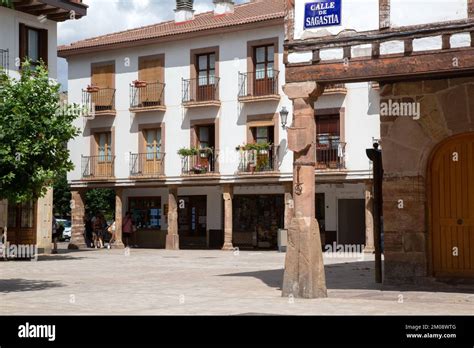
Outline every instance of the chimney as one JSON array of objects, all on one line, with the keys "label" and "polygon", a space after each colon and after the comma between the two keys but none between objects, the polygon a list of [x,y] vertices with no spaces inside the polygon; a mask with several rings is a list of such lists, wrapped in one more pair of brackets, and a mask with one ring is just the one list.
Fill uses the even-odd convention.
[{"label": "chimney", "polygon": [[214,0],[215,7],[214,8],[214,14],[217,15],[222,15],[227,14],[234,13],[234,2],[231,0]]},{"label": "chimney", "polygon": [[175,21],[177,23],[179,23],[189,21],[194,19],[194,11],[193,6],[194,0],[176,0]]}]

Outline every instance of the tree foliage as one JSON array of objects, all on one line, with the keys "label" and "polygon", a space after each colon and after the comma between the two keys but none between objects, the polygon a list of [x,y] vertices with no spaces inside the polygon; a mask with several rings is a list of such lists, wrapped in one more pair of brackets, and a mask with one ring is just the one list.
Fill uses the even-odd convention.
[{"label": "tree foliage", "polygon": [[4,72],[0,72],[0,199],[8,199],[15,202],[22,202],[40,197],[46,192],[46,185],[51,185],[53,181],[64,173],[74,168],[65,144],[79,134],[79,129],[73,126],[73,121],[79,116],[77,105],[61,105],[59,93],[60,85],[49,79],[47,70],[44,64],[35,67],[31,66],[29,62],[25,62],[22,67],[20,79],[16,79],[7,76]]},{"label": "tree foliage", "polygon": [[53,211],[55,216],[64,218],[71,215],[71,193],[70,188],[67,181],[67,173],[63,173],[58,176],[54,182],[53,189],[53,196],[54,206]]},{"label": "tree foliage", "polygon": [[99,212],[103,214],[107,220],[113,219],[115,208],[115,191],[112,189],[93,189],[86,192],[86,210],[89,214],[94,215]]}]

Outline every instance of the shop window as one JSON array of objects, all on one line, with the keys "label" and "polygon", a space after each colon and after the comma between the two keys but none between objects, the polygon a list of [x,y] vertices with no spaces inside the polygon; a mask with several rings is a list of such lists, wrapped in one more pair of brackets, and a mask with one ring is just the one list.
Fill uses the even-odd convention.
[{"label": "shop window", "polygon": [[147,197],[139,198],[133,197],[135,198],[129,198],[129,211],[131,212],[134,222],[138,229],[146,229],[161,230],[161,197]]}]

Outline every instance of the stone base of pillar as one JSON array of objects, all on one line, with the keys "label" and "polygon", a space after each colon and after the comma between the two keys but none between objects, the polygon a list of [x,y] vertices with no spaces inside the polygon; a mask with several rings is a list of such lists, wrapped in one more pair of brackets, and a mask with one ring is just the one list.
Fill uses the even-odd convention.
[{"label": "stone base of pillar", "polygon": [[125,247],[125,246],[122,241],[116,241],[111,245],[111,249],[124,249]]},{"label": "stone base of pillar", "polygon": [[282,297],[292,296],[296,298],[323,298],[327,297],[324,266],[321,245],[321,240],[318,220],[305,217],[294,217],[291,222],[288,232],[288,242],[284,276],[282,290]]},{"label": "stone base of pillar", "polygon": [[364,253],[369,254],[373,254],[375,252],[375,248],[373,247],[365,247],[364,249]]},{"label": "stone base of pillar", "polygon": [[72,242],[68,244],[68,249],[70,250],[74,250],[87,249],[87,247],[86,243],[74,242]]},{"label": "stone base of pillar", "polygon": [[167,234],[166,239],[166,250],[179,250],[179,235],[175,234]]},{"label": "stone base of pillar", "polygon": [[222,250],[227,251],[233,251],[234,249],[234,247],[232,243],[224,243],[224,245],[222,249]]}]

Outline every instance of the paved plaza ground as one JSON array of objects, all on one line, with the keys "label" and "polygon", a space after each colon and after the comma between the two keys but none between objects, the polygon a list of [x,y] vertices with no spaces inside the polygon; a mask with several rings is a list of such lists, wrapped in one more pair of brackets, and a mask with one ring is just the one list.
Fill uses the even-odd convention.
[{"label": "paved plaza ground", "polygon": [[372,315],[379,314],[426,315],[474,315],[474,286],[436,286],[436,291],[419,288],[383,288],[374,282],[373,256],[366,256],[364,260],[357,259],[325,258],[328,293],[328,298],[311,300],[281,298],[281,285],[285,255],[277,252],[240,251],[239,253],[219,251],[176,251],[132,249],[128,251],[120,250],[94,250],[69,252],[63,249],[58,255],[42,256],[37,262],[19,261],[0,262],[0,315],[211,315],[271,314],[286,315]]}]

